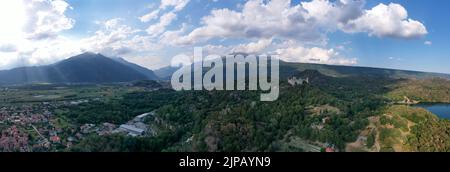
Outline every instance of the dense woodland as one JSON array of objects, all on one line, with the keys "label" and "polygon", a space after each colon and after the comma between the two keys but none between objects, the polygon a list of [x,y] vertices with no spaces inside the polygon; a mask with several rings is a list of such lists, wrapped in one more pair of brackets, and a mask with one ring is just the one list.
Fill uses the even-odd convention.
[{"label": "dense woodland", "polygon": [[[141,113],[156,110],[159,120],[151,119],[146,121],[151,125],[158,125],[160,129],[157,136],[148,138],[134,138],[116,135],[108,136],[93,136],[85,139],[70,150],[75,151],[294,151],[285,149],[283,145],[293,138],[299,138],[312,142],[324,143],[335,146],[338,150],[343,150],[346,143],[356,140],[361,129],[365,128],[368,124],[367,118],[375,115],[386,100],[381,95],[388,91],[384,85],[392,80],[376,78],[370,80],[363,78],[334,78],[323,75],[315,71],[306,71],[298,74],[298,77],[309,77],[311,82],[296,86],[292,86],[284,82],[281,83],[281,91],[279,100],[272,102],[259,102],[260,92],[238,91],[191,91],[177,92],[169,90],[151,91],[129,93],[118,99],[101,102],[83,104],[79,107],[69,107],[62,115],[79,124],[109,122],[117,124],[123,123]],[[317,111],[317,107],[331,107],[338,110],[325,109]],[[321,125],[320,129],[313,127]],[[190,142],[185,141],[192,138]]]},{"label": "dense woodland", "polygon": [[378,124],[379,138],[381,145],[381,151],[401,151],[440,152],[446,152],[450,151],[450,121],[446,120],[442,120],[433,114],[423,109],[404,105],[394,105],[384,110],[384,114],[380,118],[380,123]]}]

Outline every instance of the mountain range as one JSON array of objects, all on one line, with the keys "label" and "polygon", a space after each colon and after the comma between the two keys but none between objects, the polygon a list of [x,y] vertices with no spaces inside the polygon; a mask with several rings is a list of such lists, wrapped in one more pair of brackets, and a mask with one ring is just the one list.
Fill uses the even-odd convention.
[{"label": "mountain range", "polygon": [[[393,69],[378,68],[368,67],[352,66],[332,65],[321,64],[301,63],[296,63],[290,62],[280,61],[280,78],[285,79],[298,74],[304,71],[316,71],[327,76],[334,77],[378,77],[400,79],[398,78],[411,79],[416,79],[439,78],[450,79],[450,74],[438,73],[416,71]],[[181,67],[176,67],[168,66],[154,71],[156,75],[160,78],[164,80],[169,80],[173,73]],[[224,56],[223,61],[224,65],[226,60]],[[203,71],[204,73],[209,69],[204,69]]]},{"label": "mountain range", "polygon": [[79,55],[72,57],[54,64],[43,66],[23,67],[0,71],[0,84],[17,84],[40,83],[103,83],[126,82],[138,80],[157,80],[158,78],[153,72],[153,71],[132,63],[120,58],[110,58],[100,54],[90,53],[84,53]]},{"label": "mountain range", "polygon": [[[21,84],[40,83],[107,83],[126,82],[142,80],[170,80],[171,75],[179,68],[175,67],[165,67],[154,71],[127,61],[122,58],[112,58],[99,54],[91,53],[87,52],[53,64],[44,66],[22,67],[0,71],[0,84],[5,85]],[[413,71],[389,69],[362,67],[315,64],[299,63],[291,63],[280,61],[280,78],[286,78],[295,75],[306,70],[314,70],[331,77],[381,77],[400,78],[417,79],[434,78],[436,77],[450,79],[450,74],[433,73]]]}]

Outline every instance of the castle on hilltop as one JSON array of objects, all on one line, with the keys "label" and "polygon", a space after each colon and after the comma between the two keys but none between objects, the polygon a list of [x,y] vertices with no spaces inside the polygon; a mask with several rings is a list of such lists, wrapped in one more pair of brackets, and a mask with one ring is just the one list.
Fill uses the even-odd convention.
[{"label": "castle on hilltop", "polygon": [[305,83],[309,84],[309,78],[304,79],[300,78],[298,79],[295,77],[291,77],[288,79],[288,83],[292,86],[303,85]]}]

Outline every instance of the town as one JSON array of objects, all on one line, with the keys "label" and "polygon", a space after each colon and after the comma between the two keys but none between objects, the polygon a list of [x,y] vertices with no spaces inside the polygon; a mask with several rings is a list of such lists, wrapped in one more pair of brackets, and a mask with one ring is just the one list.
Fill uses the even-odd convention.
[{"label": "town", "polygon": [[[0,101],[0,152],[50,152],[65,151],[81,141],[85,138],[93,135],[100,136],[115,134],[121,134],[132,137],[151,137],[158,133],[150,126],[144,123],[147,118],[154,118],[155,111],[142,114],[136,114],[135,118],[123,124],[116,124],[105,122],[98,124],[79,124],[56,113],[62,109],[70,107],[75,108],[85,104],[103,101],[109,97],[102,96],[105,91],[111,92],[108,87],[89,90],[93,87],[83,87],[75,86],[71,88],[58,87],[52,91],[46,90],[44,93],[38,86],[31,89],[18,87],[2,88],[0,91],[2,98]],[[114,86],[115,90],[135,88],[130,86]],[[73,96],[72,90],[79,90],[78,97]],[[84,96],[81,92],[88,92],[89,96]],[[14,96],[15,99],[7,98]]]},{"label": "town", "polygon": [[46,103],[41,104],[36,104],[16,106],[8,106],[0,108],[0,128],[1,132],[0,143],[0,151],[7,152],[28,152],[51,151],[57,151],[62,149],[69,148],[74,144],[88,135],[95,134],[100,136],[114,134],[123,134],[134,137],[143,136],[151,136],[157,134],[143,122],[146,117],[154,115],[154,112],[147,113],[139,115],[134,119],[125,124],[119,125],[108,123],[104,123],[100,125],[90,124],[86,124],[68,129],[63,127],[62,121],[51,112],[52,104]]}]

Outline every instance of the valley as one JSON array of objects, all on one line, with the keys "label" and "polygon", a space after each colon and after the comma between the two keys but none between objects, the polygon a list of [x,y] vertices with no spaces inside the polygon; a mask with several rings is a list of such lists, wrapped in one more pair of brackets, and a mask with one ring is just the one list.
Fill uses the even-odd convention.
[{"label": "valley", "polygon": [[[268,102],[259,101],[260,91],[173,91],[168,80],[162,79],[156,81],[148,80],[122,81],[103,83],[43,83],[4,85],[0,87],[0,126],[2,133],[0,140],[0,151],[15,152],[179,152],[342,152],[378,152],[393,151],[398,152],[421,151],[430,152],[450,150],[450,125],[448,120],[440,118],[424,109],[412,105],[422,102],[435,102],[448,103],[450,82],[442,75],[381,69],[345,67],[289,63],[281,62],[280,67],[280,95],[278,101]],[[391,71],[393,77],[385,75],[386,71]],[[166,70],[164,75],[170,75],[170,70]],[[76,57],[72,64],[78,64]]]},{"label": "valley", "polygon": [[[330,83],[320,79],[323,75],[308,71],[299,76],[310,74],[311,84],[293,86],[286,82],[282,82],[282,92],[279,102],[263,103],[258,101],[258,93],[217,91],[210,92],[204,91],[176,92],[166,88],[148,88],[141,84],[79,85],[35,85],[15,87],[3,87],[1,93],[2,117],[0,125],[4,133],[0,147],[3,151],[177,151],[341,151],[448,151],[448,141],[449,123],[426,111],[404,105],[391,105],[383,103],[390,100],[378,95],[382,89],[358,89],[356,84],[342,85],[335,90],[328,86],[321,89],[319,81]],[[150,116],[143,120],[150,134],[136,137],[112,132],[122,125],[147,112],[156,112],[155,116]],[[429,140],[421,137],[430,137],[437,140],[433,149],[420,148],[421,142]],[[340,92],[344,90],[352,90],[353,95]],[[424,135],[428,130],[436,134]],[[358,141],[349,149],[349,143]],[[423,125],[437,126],[429,129]],[[364,90],[364,93],[355,92],[355,90]],[[376,91],[371,93],[365,90]]]}]

